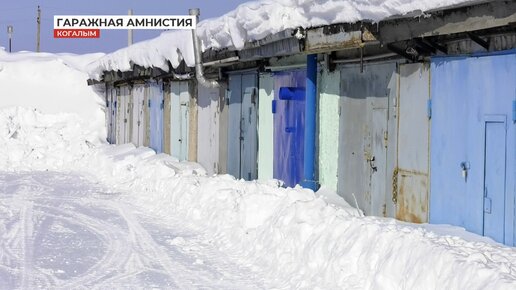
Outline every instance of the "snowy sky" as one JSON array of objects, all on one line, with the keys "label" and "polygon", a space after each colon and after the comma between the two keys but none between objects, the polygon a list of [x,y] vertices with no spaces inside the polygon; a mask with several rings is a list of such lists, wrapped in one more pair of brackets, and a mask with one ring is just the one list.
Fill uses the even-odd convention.
[{"label": "snowy sky", "polygon": [[[53,39],[53,15],[70,15],[100,14],[108,15],[127,14],[128,9],[132,8],[135,14],[142,14],[177,15],[188,14],[188,9],[196,7],[201,8],[201,19],[219,16],[235,8],[247,0],[226,0],[222,1],[204,0],[94,0],[85,1],[53,0],[43,1],[39,0],[2,0],[0,4],[0,46],[8,47],[7,26],[14,25],[13,46],[13,51],[28,50],[33,52],[36,48],[36,22],[37,6],[41,5],[42,13],[41,50],[48,52],[70,52],[77,53],[100,52],[111,52],[127,45],[127,32],[123,30],[101,31],[101,39]],[[141,31],[134,31],[134,42],[158,36],[161,31]]]}]

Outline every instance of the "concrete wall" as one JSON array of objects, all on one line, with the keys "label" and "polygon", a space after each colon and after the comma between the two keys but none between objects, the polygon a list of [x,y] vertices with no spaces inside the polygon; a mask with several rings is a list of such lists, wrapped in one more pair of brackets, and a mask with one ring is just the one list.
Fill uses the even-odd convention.
[{"label": "concrete wall", "polygon": [[337,190],[338,172],[338,150],[339,130],[339,109],[340,87],[340,71],[336,69],[333,73],[323,68],[318,75],[318,89],[319,93],[318,100],[318,120],[317,124],[318,132],[318,171],[319,183],[323,186],[335,191]]},{"label": "concrete wall", "polygon": [[264,73],[259,76],[258,118],[258,178],[263,180],[272,179],[273,177],[273,158],[274,154],[273,149],[273,125],[272,102],[274,95],[273,89],[274,81],[272,75],[269,73]]}]

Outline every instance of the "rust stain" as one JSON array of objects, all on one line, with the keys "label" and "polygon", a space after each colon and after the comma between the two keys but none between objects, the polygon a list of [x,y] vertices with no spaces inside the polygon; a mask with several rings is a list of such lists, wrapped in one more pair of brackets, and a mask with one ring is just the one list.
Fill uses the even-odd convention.
[{"label": "rust stain", "polygon": [[425,173],[414,171],[399,169],[401,173],[398,182],[398,189],[396,217],[397,219],[409,222],[418,223],[427,222],[428,202],[428,192],[427,179],[428,175]]},{"label": "rust stain", "polygon": [[362,40],[365,41],[374,41],[378,39],[369,31],[370,30],[365,29],[364,30],[362,34]]}]

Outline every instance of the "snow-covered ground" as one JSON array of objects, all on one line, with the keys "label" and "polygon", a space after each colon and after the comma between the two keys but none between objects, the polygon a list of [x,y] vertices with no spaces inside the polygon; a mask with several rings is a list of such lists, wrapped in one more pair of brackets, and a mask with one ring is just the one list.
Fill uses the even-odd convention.
[{"label": "snow-covered ground", "polygon": [[[0,288],[133,288],[201,288],[354,289],[516,289],[516,250],[452,227],[412,225],[389,219],[362,216],[360,211],[350,206],[332,192],[322,190],[316,193],[299,187],[285,189],[275,180],[246,182],[227,175],[208,176],[200,165],[190,162],[179,162],[173,157],[130,145],[114,146],[105,143],[104,118],[102,100],[86,84],[86,74],[61,56],[49,55],[43,64],[37,55],[4,55],[0,52],[0,123]],[[24,80],[22,85],[3,90],[15,79]],[[91,56],[85,56],[83,60],[76,59],[76,63],[86,63]],[[17,107],[13,107],[11,98],[15,98]],[[81,105],[76,104],[79,92]],[[60,102],[54,102],[57,94]]]},{"label": "snow-covered ground", "polygon": [[[80,130],[81,121],[72,115],[44,115],[22,107],[0,110],[0,169],[2,223],[0,227],[2,275],[13,285],[61,285],[66,288],[77,281],[84,281],[102,288],[106,285],[143,287],[173,283],[181,288],[197,288],[223,276],[244,288],[357,289],[510,289],[516,287],[516,250],[450,227],[421,227],[383,218],[365,217],[331,193],[319,194],[303,188],[282,189],[276,181],[260,182],[245,182],[226,175],[206,176],[204,169],[194,163],[180,162],[169,156],[131,145],[116,146],[87,140]],[[186,232],[199,237],[209,255],[179,254],[176,243],[183,244],[183,239],[174,240],[174,231]],[[71,240],[63,249],[62,236],[42,221],[57,215],[58,230],[67,231]],[[192,277],[204,271],[208,274],[207,280],[192,284]],[[145,257],[135,262],[120,253],[137,253]],[[163,228],[155,225],[167,220],[179,225]],[[155,256],[163,256],[163,262],[149,263]],[[341,205],[329,204],[326,195]],[[227,288],[223,280],[214,288]],[[121,248],[112,244],[118,241],[125,245]],[[28,275],[25,271],[36,271],[39,275]],[[132,232],[133,225],[138,227],[137,233]],[[98,245],[91,249],[92,239]],[[173,245],[163,244],[169,239]],[[173,274],[177,269],[184,274]],[[166,278],[177,275],[177,280]],[[66,261],[75,265],[68,267]],[[112,232],[105,229],[113,226]]]},{"label": "snow-covered ground", "polygon": [[168,289],[247,289],[268,288],[257,274],[231,262],[234,258],[218,250],[210,237],[205,237],[194,227],[172,213],[164,217],[156,217],[126,200],[130,194],[112,190],[81,174],[44,171],[24,172],[0,172],[0,284],[0,289],[59,289],[149,289],[153,288]]}]

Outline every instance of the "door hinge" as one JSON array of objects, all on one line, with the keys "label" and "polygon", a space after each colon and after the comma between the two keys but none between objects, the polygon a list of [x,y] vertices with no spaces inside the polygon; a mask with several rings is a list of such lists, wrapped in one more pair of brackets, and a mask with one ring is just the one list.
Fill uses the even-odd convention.
[{"label": "door hinge", "polygon": [[512,105],[512,119],[513,123],[516,123],[516,100],[513,100]]},{"label": "door hinge", "polygon": [[388,131],[384,131],[384,137],[383,135],[384,141],[384,147],[387,148],[388,146]]},{"label": "door hinge", "polygon": [[427,115],[428,119],[431,119],[432,117],[432,101],[430,98],[427,102]]},{"label": "door hinge", "polygon": [[252,104],[256,105],[257,101],[256,102],[257,98],[257,95],[256,88],[252,88],[251,101]]},{"label": "door hinge", "polygon": [[149,98],[148,103],[148,108],[152,107],[151,106],[151,101]]},{"label": "door hinge", "polygon": [[231,95],[231,91],[230,89],[226,89],[225,98],[225,102],[228,107],[230,104]]}]

